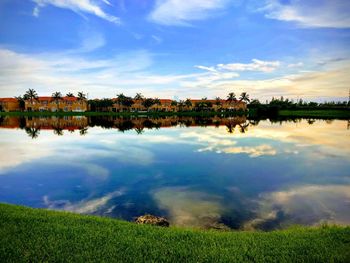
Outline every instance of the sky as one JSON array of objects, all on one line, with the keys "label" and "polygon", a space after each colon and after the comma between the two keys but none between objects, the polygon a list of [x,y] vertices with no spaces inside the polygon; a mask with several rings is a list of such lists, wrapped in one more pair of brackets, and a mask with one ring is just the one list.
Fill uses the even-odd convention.
[{"label": "sky", "polygon": [[226,97],[229,92],[239,93],[246,92],[252,97],[263,101],[282,96],[289,98],[320,101],[348,100],[350,79],[350,1],[345,0],[171,0],[0,0],[0,97],[12,97],[24,94],[30,88],[34,88],[41,96],[49,96],[56,91],[65,93],[83,91],[91,98],[115,97],[119,92],[132,97],[139,92],[145,96],[175,99]]}]

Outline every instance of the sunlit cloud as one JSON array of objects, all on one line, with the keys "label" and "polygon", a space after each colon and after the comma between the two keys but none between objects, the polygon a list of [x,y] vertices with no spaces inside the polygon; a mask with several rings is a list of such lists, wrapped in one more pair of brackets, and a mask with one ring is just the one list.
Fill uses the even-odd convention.
[{"label": "sunlit cloud", "polygon": [[280,66],[280,62],[278,61],[264,61],[256,59],[253,59],[251,63],[244,64],[242,63],[222,64],[217,64],[217,68],[221,70],[238,71],[256,71],[267,72],[271,72],[275,70]]},{"label": "sunlit cloud", "polygon": [[[33,14],[34,16],[38,17],[40,13],[40,9],[41,9],[48,5],[51,5],[59,8],[68,9],[78,14],[85,13],[94,15],[100,18],[116,24],[120,24],[120,20],[118,17],[105,13],[102,8],[98,5],[98,1],[84,0],[31,0],[37,5],[34,7]],[[109,1],[105,0],[100,1],[105,4],[110,5]]]},{"label": "sunlit cloud", "polygon": [[[154,59],[156,55],[146,50],[135,50],[104,58],[88,58],[81,53],[96,50],[104,44],[103,36],[96,34],[82,43],[82,49],[63,52],[37,53],[33,54],[16,52],[10,49],[0,48],[0,82],[1,96],[11,97],[22,94],[29,88],[34,88],[41,95],[51,95],[55,89],[65,93],[71,92],[75,93],[82,90],[89,94],[89,98],[100,97],[112,97],[121,92],[132,96],[138,92],[142,92],[146,96],[169,98],[177,97],[186,98],[201,98],[205,96],[209,98],[226,97],[228,93],[233,91],[237,94],[248,92],[251,96],[262,100],[269,99],[274,96],[282,96],[291,98],[316,99],[321,100],[337,98],[342,99],[347,98],[348,90],[350,61],[344,59],[322,65],[322,69],[311,71],[299,71],[301,64],[297,64],[290,67],[286,66],[289,70],[286,74],[280,70],[280,61],[268,61],[254,60],[250,64],[239,63],[219,64],[219,66],[196,66],[200,71],[181,74],[167,74],[153,73],[152,69],[155,63]],[[258,78],[242,76],[237,72],[255,71],[268,75]],[[274,76],[267,77],[273,70]]]},{"label": "sunlit cloud", "polygon": [[350,2],[342,0],[330,0],[308,1],[300,1],[296,0],[286,1],[272,0],[265,0],[263,8],[258,9],[262,12],[264,12],[266,17],[271,19],[275,19],[283,21],[294,22],[303,27],[336,28],[350,28],[350,19],[349,15],[350,11]]},{"label": "sunlit cloud", "polygon": [[340,224],[350,224],[350,212],[349,208],[350,198],[350,186],[340,185],[310,185],[308,186],[295,187],[285,191],[280,191],[263,194],[258,202],[259,206],[258,211],[258,217],[251,220],[244,225],[245,229],[259,228],[270,222],[278,223],[282,227],[294,224],[313,225],[325,222]]},{"label": "sunlit cloud", "polygon": [[189,1],[171,0],[157,0],[155,6],[154,10],[150,13],[149,18],[153,22],[164,25],[170,25],[183,26],[190,25],[191,21],[201,20],[215,15],[219,11],[223,10],[229,3],[229,0],[193,0]]}]

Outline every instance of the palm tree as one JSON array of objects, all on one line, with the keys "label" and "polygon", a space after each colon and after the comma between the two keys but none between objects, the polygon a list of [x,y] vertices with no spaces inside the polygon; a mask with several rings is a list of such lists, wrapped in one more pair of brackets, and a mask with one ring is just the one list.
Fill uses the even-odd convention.
[{"label": "palm tree", "polygon": [[25,99],[29,99],[31,103],[32,104],[33,104],[33,100],[37,100],[38,98],[37,92],[33,89],[29,89],[24,95],[23,98]]},{"label": "palm tree", "polygon": [[87,98],[86,99],[86,94],[85,94],[82,92],[78,92],[78,94],[77,95],[79,100],[86,100]]},{"label": "palm tree", "polygon": [[161,102],[159,98],[155,98],[154,100],[154,104],[161,105]]},{"label": "palm tree", "polygon": [[19,104],[20,109],[22,112],[25,108],[25,101],[23,97],[21,96],[15,97],[17,100]]},{"label": "palm tree", "polygon": [[148,111],[151,106],[155,104],[154,100],[152,98],[148,98],[144,100],[143,100],[142,104],[147,110]]},{"label": "palm tree", "polygon": [[141,93],[137,93],[135,97],[133,98],[136,100],[143,100],[144,98],[144,97]]},{"label": "palm tree", "polygon": [[222,105],[221,100],[221,98],[220,97],[216,97],[215,100],[215,104],[218,106]]},{"label": "palm tree", "polygon": [[66,94],[66,97],[74,97],[74,94],[70,92]]},{"label": "palm tree", "polygon": [[178,102],[176,100],[172,100],[171,102],[171,106],[177,106],[178,104]]},{"label": "palm tree", "polygon": [[230,103],[236,100],[236,96],[235,93],[231,92],[232,93],[229,93],[227,97],[227,101],[231,102]]},{"label": "palm tree", "polygon": [[247,103],[250,102],[249,96],[246,92],[242,92],[240,96],[240,101],[243,101]]},{"label": "palm tree", "polygon": [[190,107],[192,106],[192,102],[191,99],[187,98],[189,99],[186,99],[185,103],[184,101],[185,106]]},{"label": "palm tree", "polygon": [[52,95],[52,99],[56,102],[57,108],[57,112],[59,108],[59,100],[63,99],[62,98],[62,94],[59,92],[54,92]]}]

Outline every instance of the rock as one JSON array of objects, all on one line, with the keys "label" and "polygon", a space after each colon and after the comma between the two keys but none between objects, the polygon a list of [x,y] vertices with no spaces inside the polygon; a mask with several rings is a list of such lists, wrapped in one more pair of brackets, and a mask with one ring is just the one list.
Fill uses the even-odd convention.
[{"label": "rock", "polygon": [[169,227],[169,222],[166,218],[162,217],[153,216],[153,215],[148,214],[146,215],[141,216],[137,218],[136,218],[135,222],[138,224],[148,224],[152,225],[165,227]]}]

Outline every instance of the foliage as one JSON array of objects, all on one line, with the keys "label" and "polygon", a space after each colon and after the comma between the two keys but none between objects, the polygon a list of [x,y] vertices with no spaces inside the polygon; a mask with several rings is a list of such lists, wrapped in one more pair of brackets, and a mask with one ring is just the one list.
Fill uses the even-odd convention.
[{"label": "foliage", "polygon": [[155,104],[155,103],[154,99],[150,98],[147,98],[143,100],[142,103],[143,106],[148,109]]},{"label": "foliage", "polygon": [[0,262],[7,262],[122,262],[284,262],[349,262],[350,254],[349,246],[350,240],[350,227],[344,227],[330,226],[315,228],[295,227],[290,229],[268,232],[234,232],[202,231],[193,229],[165,228],[135,224],[108,218],[80,215],[64,212],[57,212],[10,205],[0,204]]}]

